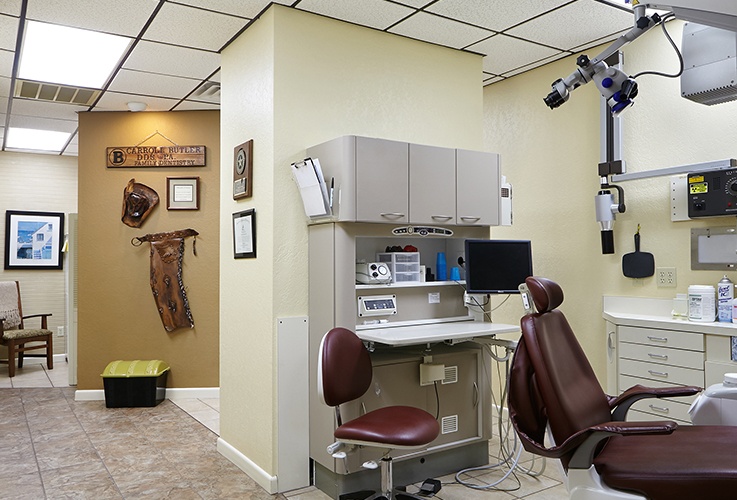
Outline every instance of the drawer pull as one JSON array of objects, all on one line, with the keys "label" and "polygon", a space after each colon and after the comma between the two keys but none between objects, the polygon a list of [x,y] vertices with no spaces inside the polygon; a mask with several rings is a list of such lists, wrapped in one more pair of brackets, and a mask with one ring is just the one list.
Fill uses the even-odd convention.
[{"label": "drawer pull", "polygon": [[654,342],[658,342],[667,343],[668,339],[669,338],[663,337],[648,336],[647,338],[651,341]]},{"label": "drawer pull", "polygon": [[460,219],[464,221],[477,221],[481,219],[481,217],[473,216],[461,216]]},{"label": "drawer pull", "polygon": [[439,219],[440,220],[449,220],[453,218],[453,216],[447,215],[432,215],[431,218],[435,220]]},{"label": "drawer pull", "polygon": [[381,217],[399,217],[397,218],[405,217],[405,215],[404,213],[394,212],[392,213],[380,213]]},{"label": "drawer pull", "polygon": [[654,359],[664,360],[668,360],[668,356],[667,355],[659,354],[648,353],[648,356]]},{"label": "drawer pull", "polygon": [[652,370],[648,370],[648,373],[653,376],[656,376],[666,378],[668,377],[668,373],[666,372],[661,372]]},{"label": "drawer pull", "polygon": [[669,408],[655,406],[655,405],[650,404],[649,406],[653,411],[663,413],[669,413]]}]

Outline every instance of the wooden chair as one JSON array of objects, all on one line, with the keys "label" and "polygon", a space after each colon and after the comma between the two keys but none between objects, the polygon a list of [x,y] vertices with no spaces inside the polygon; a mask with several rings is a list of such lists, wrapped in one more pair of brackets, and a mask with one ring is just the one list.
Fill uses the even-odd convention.
[{"label": "wooden chair", "polygon": [[[19,285],[17,281],[0,282],[0,344],[7,347],[8,353],[9,377],[15,377],[15,358],[17,353],[19,369],[23,366],[24,353],[31,350],[46,349],[47,366],[49,370],[53,369],[53,352],[52,331],[48,329],[47,319],[51,314],[40,314],[23,316]],[[31,318],[40,318],[40,329],[26,328],[24,321]]]}]

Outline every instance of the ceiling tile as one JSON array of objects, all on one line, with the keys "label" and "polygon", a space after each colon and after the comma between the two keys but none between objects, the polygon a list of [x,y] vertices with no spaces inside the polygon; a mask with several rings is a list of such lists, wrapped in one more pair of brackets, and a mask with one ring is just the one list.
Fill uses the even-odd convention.
[{"label": "ceiling tile", "polygon": [[4,49],[12,51],[15,50],[17,34],[19,23],[19,18],[5,15],[0,15],[0,49]]},{"label": "ceiling tile", "polygon": [[207,103],[185,100],[176,106],[175,111],[194,110],[219,110],[220,106],[217,104]]},{"label": "ceiling tile", "polygon": [[72,144],[70,143],[67,147],[62,153],[63,156],[78,156],[78,144]]},{"label": "ceiling tile", "polygon": [[272,2],[268,0],[177,0],[178,3],[189,5],[227,14],[249,18],[253,18],[263,10],[267,6],[272,3],[287,5],[291,5],[294,0],[279,0]]},{"label": "ceiling tile", "polygon": [[82,0],[66,1],[28,0],[27,18],[29,19],[103,32],[129,36],[137,36],[155,9],[158,4],[158,0]]},{"label": "ceiling tile", "polygon": [[299,9],[382,30],[387,28],[415,11],[410,8],[390,3],[383,0],[363,0],[359,3],[352,0],[303,0],[297,5]]},{"label": "ceiling tile", "polygon": [[518,68],[503,74],[504,77],[509,77],[514,76],[533,69],[555,61],[562,58],[571,55],[566,52],[560,52],[558,54]]},{"label": "ceiling tile", "polygon": [[[0,97],[6,97],[10,96],[11,90],[11,78],[5,77],[0,76]],[[0,108],[4,110],[6,108]]]},{"label": "ceiling tile", "polygon": [[21,10],[22,0],[3,0],[0,4],[0,13],[12,15],[17,17],[20,16]]},{"label": "ceiling tile", "polygon": [[[633,15],[616,8],[591,0],[579,0],[546,15],[532,20],[508,31],[512,35],[566,50],[582,45],[591,40],[601,38],[631,26],[633,22]],[[561,27],[570,27],[565,30]]]},{"label": "ceiling tile", "polygon": [[498,75],[525,65],[532,61],[543,59],[561,52],[554,49],[504,35],[496,35],[484,41],[467,48],[472,51],[487,55],[483,59],[483,71]]},{"label": "ceiling tile", "polygon": [[0,50],[0,76],[8,77],[12,76],[13,63],[14,59],[14,52],[9,51],[5,50]]},{"label": "ceiling tile", "polygon": [[64,120],[18,115],[13,113],[10,120],[10,127],[26,128],[35,129],[56,131],[72,133],[77,129],[77,120]]},{"label": "ceiling tile", "polygon": [[458,49],[468,46],[493,34],[489,31],[420,11],[414,15],[390,29],[390,32],[425,41]]},{"label": "ceiling tile", "polygon": [[73,121],[77,121],[77,112],[87,111],[88,107],[69,104],[16,98],[13,101],[12,114],[17,115],[59,119]]},{"label": "ceiling tile", "polygon": [[218,51],[238,32],[247,24],[249,20],[177,4],[165,3],[144,35],[144,39],[214,51]]},{"label": "ceiling tile", "polygon": [[220,83],[221,81],[221,73],[219,69],[214,75],[209,78],[210,81],[212,81]]},{"label": "ceiling tile", "polygon": [[211,75],[220,65],[220,55],[217,53],[147,41],[141,41],[136,46],[134,50],[124,64],[123,68],[162,74],[194,78],[202,80]]},{"label": "ceiling tile", "polygon": [[440,0],[427,7],[427,11],[435,13],[496,31],[502,31],[531,18],[569,2],[571,0],[516,0],[512,2],[490,2],[486,0]]},{"label": "ceiling tile", "polygon": [[177,104],[178,100],[152,97],[111,92],[106,92],[98,102],[93,111],[128,111],[127,103],[133,101],[147,103],[147,111],[167,111]]},{"label": "ceiling tile", "polygon": [[109,88],[110,91],[114,91],[133,94],[179,99],[185,96],[198,86],[200,82],[196,80],[157,74],[123,69],[116,76]]}]

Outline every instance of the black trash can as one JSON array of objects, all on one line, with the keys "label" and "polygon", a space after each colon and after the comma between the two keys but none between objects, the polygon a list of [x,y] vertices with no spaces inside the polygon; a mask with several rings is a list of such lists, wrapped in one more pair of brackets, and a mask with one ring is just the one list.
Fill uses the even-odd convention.
[{"label": "black trash can", "polygon": [[170,368],[168,364],[160,360],[137,360],[129,361],[117,360],[108,364],[101,375],[103,379],[106,407],[110,408],[127,407],[152,407],[158,405],[165,397],[167,375]]}]

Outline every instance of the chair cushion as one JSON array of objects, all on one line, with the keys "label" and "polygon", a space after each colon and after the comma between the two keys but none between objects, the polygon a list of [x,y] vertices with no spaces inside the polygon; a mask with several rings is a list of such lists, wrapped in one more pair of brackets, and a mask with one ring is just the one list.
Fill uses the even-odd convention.
[{"label": "chair cushion", "polygon": [[40,337],[53,334],[51,330],[43,329],[24,329],[22,330],[4,330],[2,338],[4,340],[13,340],[29,338],[36,337]]},{"label": "chair cushion", "polygon": [[337,440],[344,440],[357,441],[381,445],[413,447],[426,445],[435,439],[439,433],[439,425],[436,419],[425,411],[418,408],[403,406],[389,406],[372,411],[342,425],[336,429],[334,435]]},{"label": "chair cushion", "polygon": [[734,457],[734,445],[737,441],[737,426],[689,426],[683,425],[670,435],[613,436],[593,463],[605,484],[615,489],[639,492],[652,500],[673,499],[680,498],[687,499],[707,498],[711,500],[734,499],[737,491],[737,476]]},{"label": "chair cushion", "polygon": [[555,310],[563,301],[564,297],[562,289],[558,284],[546,278],[533,276],[526,278],[525,282],[529,290],[536,308],[539,313]]}]

